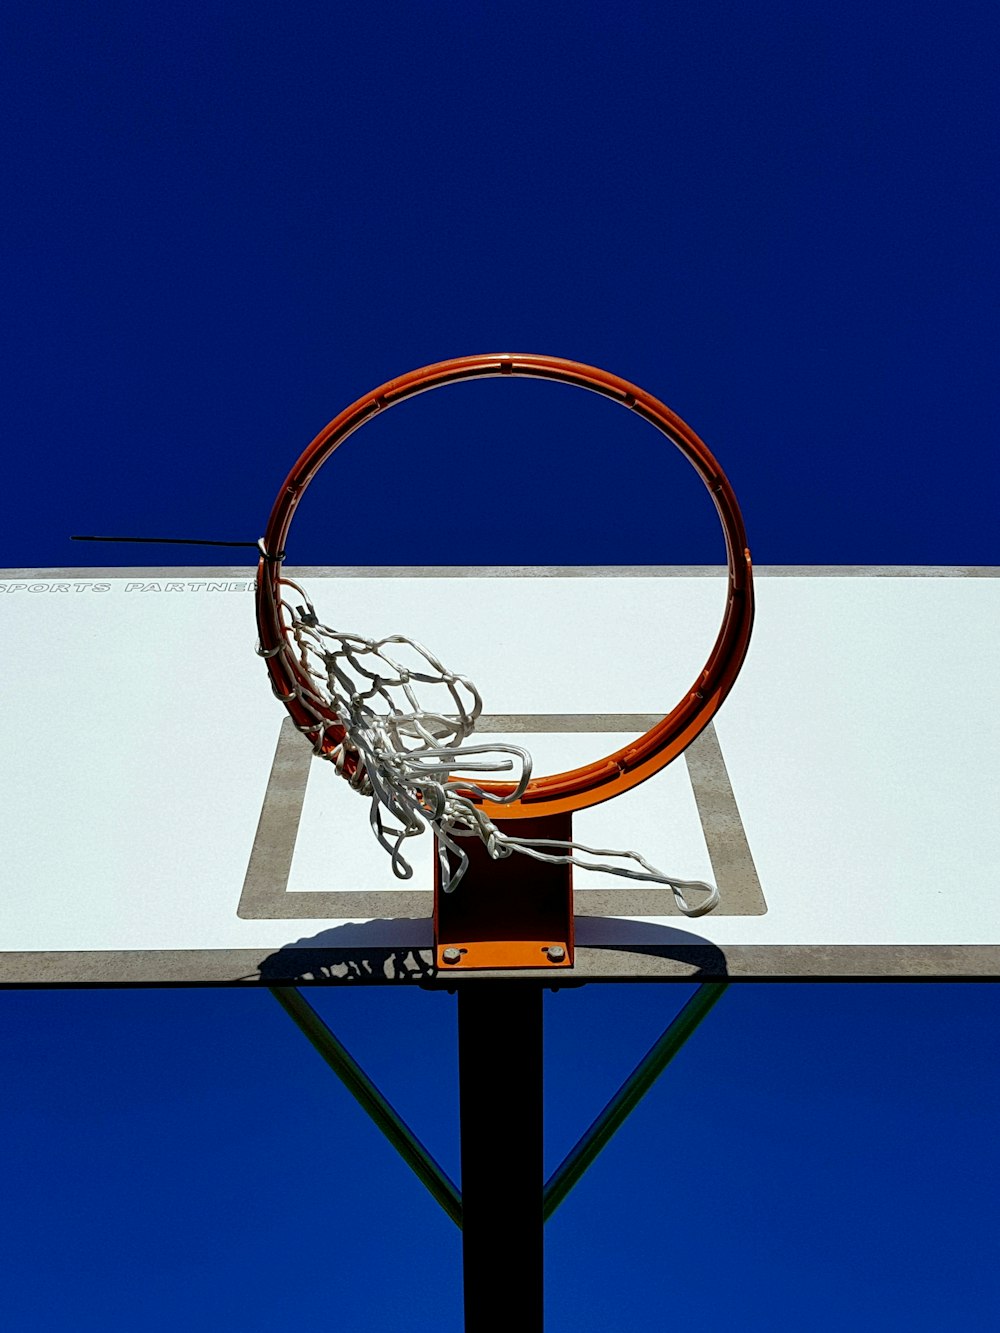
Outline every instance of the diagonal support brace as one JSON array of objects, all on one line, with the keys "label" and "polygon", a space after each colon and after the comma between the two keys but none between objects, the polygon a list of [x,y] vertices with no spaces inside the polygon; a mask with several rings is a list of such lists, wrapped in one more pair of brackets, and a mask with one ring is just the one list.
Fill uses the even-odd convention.
[{"label": "diagonal support brace", "polygon": [[[269,987],[272,994],[457,1226],[462,1228],[462,1200],[455,1185],[296,987]],[[728,987],[728,982],[702,984],[549,1179],[544,1189],[543,1220],[549,1219]]]},{"label": "diagonal support brace", "polygon": [[544,1188],[543,1217],[546,1222],[652,1086],[656,1080],[726,990],[729,982],[705,982],[694,994],[553,1174]]},{"label": "diagonal support brace", "polygon": [[456,1186],[309,1003],[294,986],[269,987],[274,997],[290,1016],[318,1052],[456,1225],[462,1227],[462,1201]]}]

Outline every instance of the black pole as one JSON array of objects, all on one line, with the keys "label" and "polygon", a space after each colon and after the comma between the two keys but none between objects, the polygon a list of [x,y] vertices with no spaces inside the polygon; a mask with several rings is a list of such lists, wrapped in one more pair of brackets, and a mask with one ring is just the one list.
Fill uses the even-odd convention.
[{"label": "black pole", "polygon": [[518,1329],[518,1333],[541,1333],[543,1326],[542,986],[531,982],[473,981],[458,985],[458,1000],[465,1333],[489,1333],[498,1328]]}]

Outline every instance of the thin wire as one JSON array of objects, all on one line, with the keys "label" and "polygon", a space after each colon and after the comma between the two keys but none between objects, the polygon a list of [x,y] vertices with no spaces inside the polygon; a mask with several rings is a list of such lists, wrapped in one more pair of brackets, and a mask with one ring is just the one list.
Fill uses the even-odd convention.
[{"label": "thin wire", "polygon": [[237,547],[250,547],[257,548],[258,542],[188,539],[182,538],[126,536],[74,535],[69,539],[73,541],[112,542],[150,544],[182,544],[204,546]]}]

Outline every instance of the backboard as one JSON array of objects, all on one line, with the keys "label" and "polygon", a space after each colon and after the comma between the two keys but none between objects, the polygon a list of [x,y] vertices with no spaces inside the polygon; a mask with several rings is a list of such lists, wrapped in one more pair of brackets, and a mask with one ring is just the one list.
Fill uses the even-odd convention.
[{"label": "backboard", "polygon": [[[312,753],[272,694],[255,648],[252,569],[12,570],[0,576],[0,622],[7,651],[0,808],[4,861],[0,980],[3,984],[441,983],[431,954],[432,837],[412,840],[413,879],[399,882],[368,827],[368,804]],[[574,816],[574,837],[595,846],[634,849],[670,874],[717,883],[721,905],[696,921],[678,915],[669,891],[575,870],[577,962],[547,982],[702,979],[987,977],[1000,975],[1000,679],[1000,569],[757,568],[757,621],[746,664],[720,714],[683,756],[640,787]],[[722,567],[482,568],[291,569],[328,622],[366,634],[408,633],[477,684],[486,704],[478,735],[526,744],[540,773],[555,773],[610,753],[647,729],[684,693],[716,634],[727,585]]]}]

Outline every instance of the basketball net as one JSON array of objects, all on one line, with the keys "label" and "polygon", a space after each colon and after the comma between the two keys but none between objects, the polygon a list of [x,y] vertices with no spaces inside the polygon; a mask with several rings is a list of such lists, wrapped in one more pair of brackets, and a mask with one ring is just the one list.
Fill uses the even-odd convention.
[{"label": "basketball net", "polygon": [[[289,653],[295,660],[295,695],[316,724],[299,727],[312,741],[315,754],[331,762],[356,791],[370,799],[370,823],[376,838],[390,856],[394,874],[405,881],[414,873],[403,852],[406,842],[431,827],[436,837],[442,890],[452,893],[460,883],[470,862],[461,840],[478,836],[494,860],[515,854],[670,887],[680,911],[691,918],[710,912],[720,900],[717,889],[704,881],[678,879],[657,869],[636,852],[590,847],[580,843],[515,837],[497,828],[476,799],[504,805],[521,799],[531,777],[532,759],[526,748],[500,743],[466,744],[483,709],[480,694],[472,681],[449,670],[419,642],[400,634],[373,639],[322,624],[305,592],[295,581],[279,579],[281,620],[286,633],[279,651]],[[336,713],[346,733],[338,745],[329,745],[330,710]],[[498,775],[510,786],[499,792],[479,786],[480,776]],[[693,904],[686,895],[700,895]]]}]

